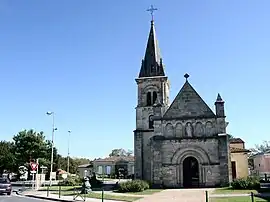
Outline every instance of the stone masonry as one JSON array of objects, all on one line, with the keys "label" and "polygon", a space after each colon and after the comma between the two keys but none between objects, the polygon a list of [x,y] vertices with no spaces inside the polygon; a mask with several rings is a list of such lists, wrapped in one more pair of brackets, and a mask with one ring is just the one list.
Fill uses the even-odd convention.
[{"label": "stone masonry", "polygon": [[153,21],[151,21],[151,27],[147,44],[146,53],[142,65],[139,76],[136,80],[138,87],[138,101],[136,109],[136,129],[134,133],[135,175],[136,179],[143,179],[148,181],[154,185],[166,187],[209,187],[227,185],[231,180],[230,158],[228,136],[226,133],[226,125],[224,107],[224,102],[219,94],[215,102],[216,112],[214,113],[191,85],[188,80],[189,75],[185,75],[186,81],[172,103],[169,102],[169,89],[170,87],[168,78],[165,74],[164,66],[158,45]]}]

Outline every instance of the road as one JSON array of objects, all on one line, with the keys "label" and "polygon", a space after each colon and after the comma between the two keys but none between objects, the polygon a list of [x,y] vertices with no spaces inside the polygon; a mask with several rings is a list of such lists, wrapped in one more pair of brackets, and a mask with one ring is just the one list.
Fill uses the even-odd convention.
[{"label": "road", "polygon": [[0,202],[51,202],[51,201],[39,199],[29,198],[30,197],[19,196],[14,193],[13,192],[11,196],[4,195],[0,195]]}]

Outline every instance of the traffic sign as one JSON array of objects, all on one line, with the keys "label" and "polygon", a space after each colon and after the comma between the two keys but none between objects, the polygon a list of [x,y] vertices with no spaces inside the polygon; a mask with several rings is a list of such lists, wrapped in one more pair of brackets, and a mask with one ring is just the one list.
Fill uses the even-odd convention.
[{"label": "traffic sign", "polygon": [[33,171],[37,170],[38,164],[34,163],[31,163],[31,168]]}]

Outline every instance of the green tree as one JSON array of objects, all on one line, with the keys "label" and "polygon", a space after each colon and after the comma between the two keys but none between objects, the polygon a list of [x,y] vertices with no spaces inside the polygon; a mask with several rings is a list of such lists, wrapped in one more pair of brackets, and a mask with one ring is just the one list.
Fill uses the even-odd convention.
[{"label": "green tree", "polygon": [[268,141],[264,140],[262,144],[259,144],[255,145],[255,150],[258,152],[263,152],[270,151],[270,141]]},{"label": "green tree", "polygon": [[[69,172],[73,174],[76,174],[78,171],[78,166],[84,164],[89,164],[90,162],[90,160],[85,158],[71,158],[70,156]],[[61,169],[67,171],[67,157],[64,157],[60,155],[58,155],[57,160],[57,169]]]},{"label": "green tree", "polygon": [[228,134],[229,141],[230,140],[234,138],[235,137],[230,134]]},{"label": "green tree", "polygon": [[5,170],[10,171],[14,171],[16,167],[16,159],[14,153],[14,144],[13,144],[10,142],[5,141],[1,141],[0,144],[0,173],[1,175],[4,171]]},{"label": "green tree", "polygon": [[131,150],[126,151],[125,149],[121,148],[119,149],[113,149],[112,151],[109,155],[110,157],[115,156],[131,156],[133,153],[133,151]]},{"label": "green tree", "polygon": [[[25,130],[21,131],[16,135],[13,137],[14,143],[14,147],[15,155],[17,159],[17,166],[28,164],[31,160],[42,159],[46,160],[45,162],[49,163],[46,161],[51,159],[51,149],[52,145],[50,141],[46,140],[45,141],[45,136],[44,136],[42,131],[40,132],[35,132],[35,131],[31,129],[32,130]],[[54,156],[56,156],[57,152],[56,148],[54,148]],[[44,166],[48,166],[50,165],[46,165]]]}]

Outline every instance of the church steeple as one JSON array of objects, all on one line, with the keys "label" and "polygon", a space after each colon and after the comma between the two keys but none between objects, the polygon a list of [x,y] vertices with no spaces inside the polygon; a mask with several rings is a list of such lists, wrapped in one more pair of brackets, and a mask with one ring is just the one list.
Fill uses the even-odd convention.
[{"label": "church steeple", "polygon": [[147,44],[145,55],[144,59],[142,60],[141,69],[139,74],[139,78],[142,77],[148,77],[161,76],[165,76],[165,73],[159,48],[154,24],[154,20],[152,18],[151,22],[151,26]]}]

